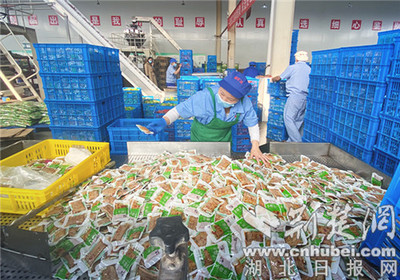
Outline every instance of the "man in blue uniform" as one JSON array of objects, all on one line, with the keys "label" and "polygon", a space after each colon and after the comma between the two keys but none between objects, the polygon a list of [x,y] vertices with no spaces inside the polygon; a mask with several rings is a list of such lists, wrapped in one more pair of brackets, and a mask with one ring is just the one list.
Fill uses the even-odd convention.
[{"label": "man in blue uniform", "polygon": [[287,142],[302,142],[302,130],[304,121],[306,106],[306,100],[308,92],[309,80],[309,75],[312,69],[305,63],[309,59],[306,51],[300,51],[295,54],[296,63],[290,66],[279,76],[273,77],[271,81],[276,82],[282,79],[287,79],[286,86],[286,90],[289,95],[284,110],[284,120],[286,129],[289,137]]},{"label": "man in blue uniform", "polygon": [[250,138],[252,144],[251,153],[251,157],[259,161],[267,162],[266,156],[262,154],[259,148],[259,129],[257,116],[250,99],[246,95],[251,88],[251,86],[244,75],[235,71],[220,81],[218,86],[210,87],[200,91],[184,102],[179,104],[160,119],[156,120],[146,127],[155,133],[159,133],[180,117],[185,118],[195,117],[191,129],[191,141],[198,142],[230,142],[232,139],[232,134],[231,127],[241,121],[248,127]]},{"label": "man in blue uniform", "polygon": [[256,67],[256,62],[250,62],[249,65],[249,67],[244,70],[243,73],[246,76],[254,78],[259,75],[259,73]]},{"label": "man in blue uniform", "polygon": [[167,69],[166,76],[166,86],[169,87],[176,87],[177,85],[177,83],[176,74],[177,76],[180,71],[181,67],[181,65],[177,66],[177,60],[173,58],[170,60],[170,64]]}]

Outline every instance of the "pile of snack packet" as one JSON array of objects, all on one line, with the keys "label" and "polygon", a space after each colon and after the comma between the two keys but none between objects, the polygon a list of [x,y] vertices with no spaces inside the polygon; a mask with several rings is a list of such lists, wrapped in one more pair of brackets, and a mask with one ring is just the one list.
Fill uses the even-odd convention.
[{"label": "pile of snack packet", "polygon": [[0,105],[0,127],[8,127],[12,126],[23,127],[31,126],[38,123],[43,123],[48,124],[47,120],[48,118],[47,109],[45,104],[41,102],[25,101],[20,102],[16,102],[7,104]]},{"label": "pile of snack packet", "polygon": [[[190,232],[189,249],[189,279],[247,279],[251,260],[262,264],[260,279],[324,279],[313,275],[316,257],[295,257],[264,256],[244,257],[243,248],[282,248],[316,246],[320,248],[333,245],[339,248],[360,244],[363,233],[363,221],[368,226],[375,211],[384,195],[384,191],[351,172],[326,167],[303,156],[298,162],[287,163],[279,155],[267,154],[269,162],[261,165],[250,159],[233,160],[225,156],[212,158],[197,154],[193,151],[184,151],[174,154],[164,153],[156,159],[123,165],[117,169],[105,170],[85,182],[80,190],[49,210],[46,219],[31,230],[49,232],[53,262],[59,266],[55,276],[60,279],[73,279],[85,273],[92,279],[157,279],[162,253],[161,248],[152,246],[149,241],[149,235],[159,217],[180,215]],[[269,211],[271,219],[279,220],[280,224],[269,236],[255,229],[242,217],[245,211],[253,212],[260,205]],[[329,266],[329,276],[342,272],[339,266],[340,257],[324,257]],[[336,231],[332,223],[340,217],[333,213],[343,213],[341,220],[347,222],[342,231]],[[290,277],[282,276],[283,265],[289,261]]]}]

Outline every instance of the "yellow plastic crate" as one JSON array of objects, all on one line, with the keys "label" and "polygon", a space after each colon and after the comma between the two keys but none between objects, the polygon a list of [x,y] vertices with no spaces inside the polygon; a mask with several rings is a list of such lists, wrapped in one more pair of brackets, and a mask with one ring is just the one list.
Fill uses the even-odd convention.
[{"label": "yellow plastic crate", "polygon": [[81,183],[85,180],[103,169],[110,160],[109,143],[62,140],[57,140],[49,139],[39,143],[0,161],[0,166],[21,166],[37,159],[53,159],[60,156],[64,156],[69,152],[69,148],[74,145],[80,145],[91,151],[92,155],[76,166],[44,190],[35,190],[0,187],[0,212],[11,213],[24,214],[50,200],[69,189]]}]

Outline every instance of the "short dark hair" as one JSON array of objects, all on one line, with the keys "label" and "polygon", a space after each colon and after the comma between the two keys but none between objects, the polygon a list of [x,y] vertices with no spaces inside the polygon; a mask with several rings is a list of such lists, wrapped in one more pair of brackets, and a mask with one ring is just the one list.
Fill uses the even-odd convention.
[{"label": "short dark hair", "polygon": [[148,57],[147,61],[148,60],[153,59],[152,57]]}]

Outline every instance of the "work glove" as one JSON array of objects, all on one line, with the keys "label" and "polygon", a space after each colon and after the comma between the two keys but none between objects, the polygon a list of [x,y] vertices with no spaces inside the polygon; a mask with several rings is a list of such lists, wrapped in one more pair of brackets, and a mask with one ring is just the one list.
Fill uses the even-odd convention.
[{"label": "work glove", "polygon": [[155,134],[157,134],[161,132],[167,127],[167,123],[165,119],[163,118],[159,118],[161,119],[157,119],[149,124],[148,126],[147,124],[147,128]]}]

